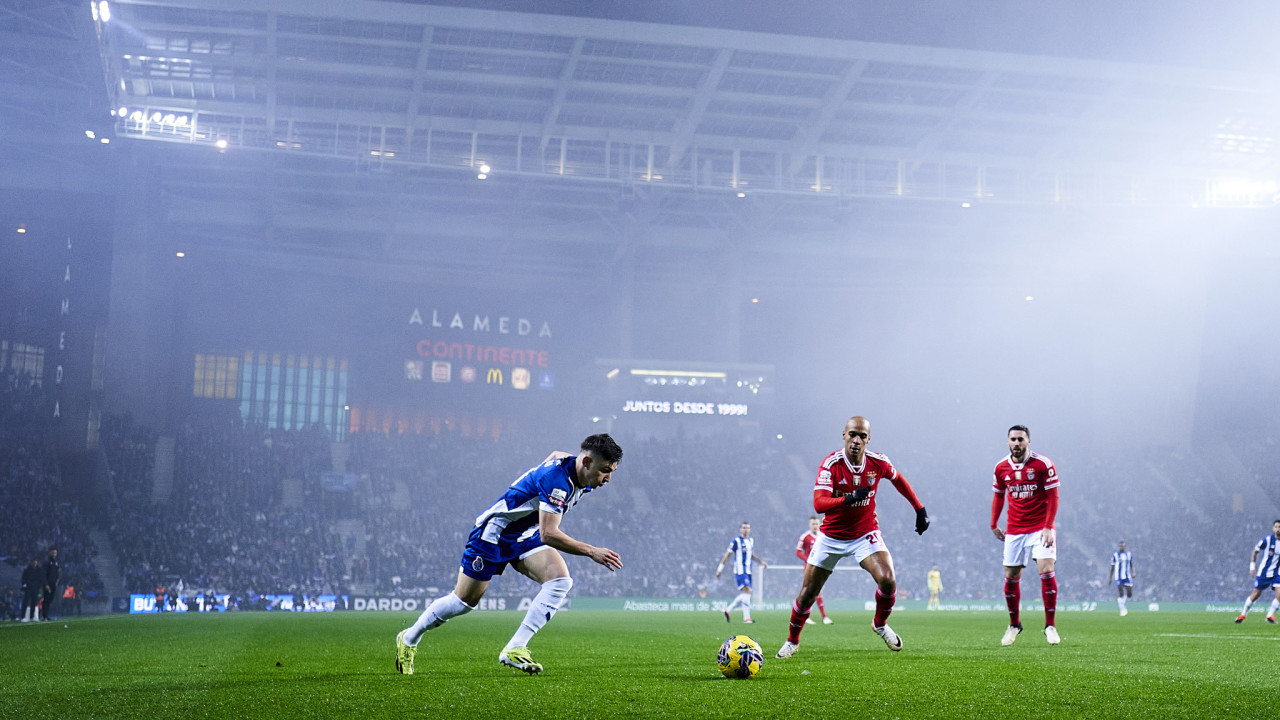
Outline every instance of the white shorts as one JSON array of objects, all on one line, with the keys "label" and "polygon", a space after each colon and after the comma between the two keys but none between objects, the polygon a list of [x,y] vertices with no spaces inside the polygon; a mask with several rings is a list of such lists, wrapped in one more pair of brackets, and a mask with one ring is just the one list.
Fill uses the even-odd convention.
[{"label": "white shorts", "polygon": [[1056,559],[1056,536],[1054,545],[1046,548],[1041,541],[1041,530],[1030,533],[1018,534],[1006,534],[1004,541],[1003,565],[1007,567],[1024,567],[1034,560],[1045,559]]},{"label": "white shorts", "polygon": [[832,539],[819,531],[806,563],[828,570],[833,570],[840,559],[851,556],[859,564],[870,555],[877,552],[888,552],[888,548],[883,541],[879,529],[857,538],[850,540]]}]

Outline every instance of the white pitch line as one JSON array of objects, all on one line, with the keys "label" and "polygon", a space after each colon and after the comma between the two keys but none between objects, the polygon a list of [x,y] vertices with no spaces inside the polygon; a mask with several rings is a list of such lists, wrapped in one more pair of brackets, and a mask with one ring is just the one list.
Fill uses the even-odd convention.
[{"label": "white pitch line", "polygon": [[1202,638],[1207,639],[1234,639],[1259,640],[1280,641],[1280,637],[1266,636],[1244,636],[1232,635],[1210,634],[1189,634],[1169,633],[1153,634],[1154,637]]}]

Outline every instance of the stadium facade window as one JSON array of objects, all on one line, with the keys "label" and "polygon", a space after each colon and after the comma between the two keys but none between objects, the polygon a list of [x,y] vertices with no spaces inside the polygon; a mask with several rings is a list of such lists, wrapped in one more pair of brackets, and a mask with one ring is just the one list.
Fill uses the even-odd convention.
[{"label": "stadium facade window", "polygon": [[2,340],[0,344],[0,370],[5,372],[12,371],[20,376],[25,375],[32,381],[42,385],[45,348],[27,344]]},{"label": "stadium facade window", "polygon": [[196,354],[194,362],[193,385],[193,396],[198,398],[221,399],[235,399],[237,395],[239,364],[239,360],[236,356],[207,354]]},{"label": "stadium facade window", "polygon": [[254,422],[273,428],[295,430],[318,424],[324,427],[330,438],[335,441],[343,440],[348,432],[346,391],[348,379],[348,360],[339,358],[258,351],[245,351],[240,380],[240,401],[241,415],[245,422]]}]

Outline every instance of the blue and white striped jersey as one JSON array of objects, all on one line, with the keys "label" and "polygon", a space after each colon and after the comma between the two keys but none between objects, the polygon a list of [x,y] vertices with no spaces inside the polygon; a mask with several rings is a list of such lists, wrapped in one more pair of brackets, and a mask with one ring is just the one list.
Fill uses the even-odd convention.
[{"label": "blue and white striped jersey", "polygon": [[1132,582],[1132,553],[1126,550],[1113,553],[1111,560],[1111,565],[1114,571],[1114,576],[1113,580],[1116,582]]},{"label": "blue and white striped jersey", "polygon": [[538,510],[561,515],[574,505],[591,489],[579,489],[573,484],[575,455],[555,460],[550,460],[528,471],[515,481],[497,502],[476,518],[475,527],[485,526],[481,538],[489,543],[502,544],[523,541],[533,536],[538,530]]},{"label": "blue and white striped jersey", "polygon": [[1256,577],[1260,579],[1272,579],[1280,575],[1280,541],[1272,534],[1268,534],[1254,547],[1257,552],[1257,572]]},{"label": "blue and white striped jersey", "polygon": [[733,571],[735,575],[751,574],[754,550],[755,538],[736,536],[730,544],[729,549],[733,556]]}]

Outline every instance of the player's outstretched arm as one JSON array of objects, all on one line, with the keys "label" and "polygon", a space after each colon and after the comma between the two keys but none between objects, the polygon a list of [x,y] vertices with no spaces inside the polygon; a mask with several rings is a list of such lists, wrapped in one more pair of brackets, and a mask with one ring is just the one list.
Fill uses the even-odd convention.
[{"label": "player's outstretched arm", "polygon": [[930,519],[924,506],[917,496],[908,480],[899,472],[889,479],[897,491],[909,502],[916,513],[915,531],[921,535],[927,530],[930,524]]},{"label": "player's outstretched arm", "polygon": [[752,555],[753,559],[756,563],[760,564],[763,569],[768,569],[768,563],[758,556],[753,553]]},{"label": "player's outstretched arm", "polygon": [[561,515],[544,511],[539,511],[539,531],[543,541],[547,545],[563,552],[587,557],[612,571],[619,569],[623,566],[619,554],[607,548],[597,547],[575,539],[560,530]]}]

